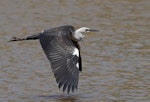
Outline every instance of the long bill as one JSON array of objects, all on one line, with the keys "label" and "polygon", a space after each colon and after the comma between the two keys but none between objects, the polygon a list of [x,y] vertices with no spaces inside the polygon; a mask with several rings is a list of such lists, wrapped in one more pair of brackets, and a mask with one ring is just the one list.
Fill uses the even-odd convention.
[{"label": "long bill", "polygon": [[100,30],[90,29],[87,31],[94,32],[98,32]]}]

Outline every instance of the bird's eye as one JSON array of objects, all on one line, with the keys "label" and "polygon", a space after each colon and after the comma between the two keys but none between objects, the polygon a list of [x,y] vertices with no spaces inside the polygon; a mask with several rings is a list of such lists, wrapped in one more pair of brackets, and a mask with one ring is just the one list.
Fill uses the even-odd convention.
[{"label": "bird's eye", "polygon": [[90,29],[85,29],[86,32],[90,31],[88,30]]},{"label": "bird's eye", "polygon": [[88,31],[88,29],[85,29],[85,31]]}]

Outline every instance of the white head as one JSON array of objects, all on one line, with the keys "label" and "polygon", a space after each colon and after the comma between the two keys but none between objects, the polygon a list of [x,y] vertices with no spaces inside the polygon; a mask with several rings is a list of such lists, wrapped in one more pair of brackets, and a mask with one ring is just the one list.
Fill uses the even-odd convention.
[{"label": "white head", "polygon": [[99,30],[94,30],[90,28],[84,27],[80,27],[82,28],[77,29],[73,35],[74,38],[79,41],[83,39],[83,38],[86,36],[81,33],[90,32],[95,32]]}]

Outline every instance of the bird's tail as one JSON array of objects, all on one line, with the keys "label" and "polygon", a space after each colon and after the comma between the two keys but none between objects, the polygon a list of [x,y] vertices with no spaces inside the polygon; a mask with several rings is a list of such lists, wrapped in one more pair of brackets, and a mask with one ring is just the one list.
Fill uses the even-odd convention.
[{"label": "bird's tail", "polygon": [[37,40],[39,38],[39,34],[33,34],[35,35],[28,36],[25,38],[12,37],[11,41],[10,39],[9,42],[13,41],[17,41],[30,40]]}]

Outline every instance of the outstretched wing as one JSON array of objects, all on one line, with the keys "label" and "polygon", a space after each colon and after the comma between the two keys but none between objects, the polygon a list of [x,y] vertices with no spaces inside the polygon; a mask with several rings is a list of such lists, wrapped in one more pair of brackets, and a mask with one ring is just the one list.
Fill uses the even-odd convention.
[{"label": "outstretched wing", "polygon": [[39,39],[42,47],[45,53],[51,64],[52,71],[54,72],[54,75],[58,84],[59,84],[59,88],[63,87],[63,91],[67,90],[68,94],[69,93],[71,89],[73,93],[75,88],[76,90],[78,86],[79,72],[79,65],[81,64],[79,56],[79,49],[76,47],[67,34],[65,34],[63,33],[69,33],[64,31],[59,31],[57,32],[42,32],[44,33],[40,34]]}]

